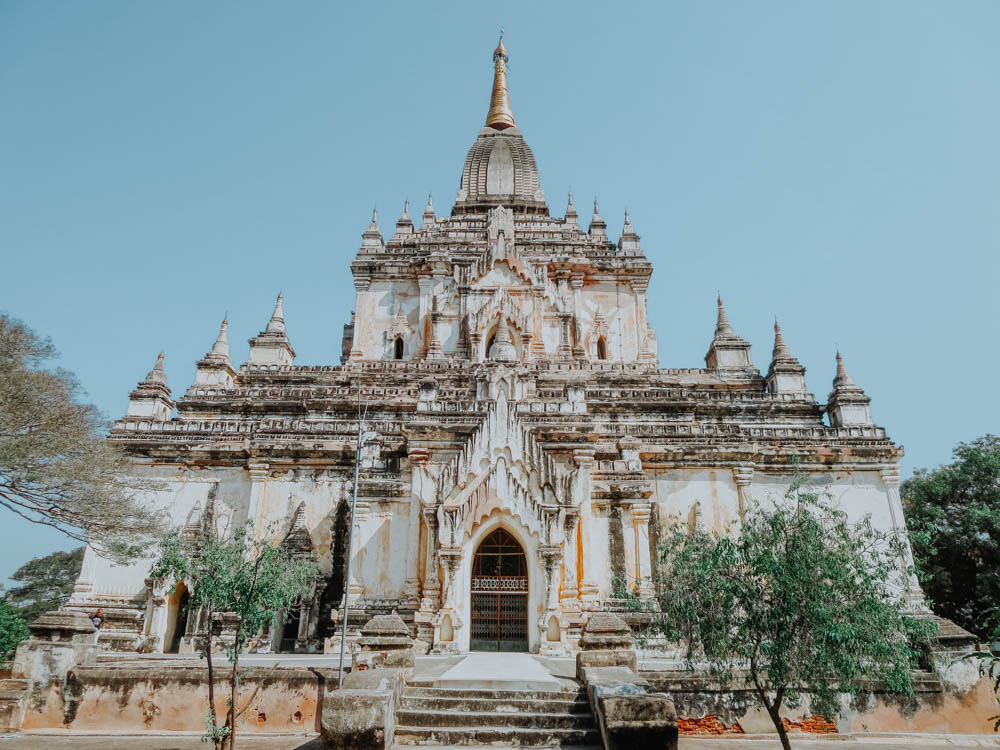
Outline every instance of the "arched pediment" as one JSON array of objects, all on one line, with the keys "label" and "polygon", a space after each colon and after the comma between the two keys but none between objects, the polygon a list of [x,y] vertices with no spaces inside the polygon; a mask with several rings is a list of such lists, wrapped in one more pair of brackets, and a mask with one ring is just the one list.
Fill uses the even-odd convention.
[{"label": "arched pediment", "polygon": [[497,288],[493,294],[480,308],[470,314],[469,323],[469,333],[483,334],[497,323],[501,316],[505,317],[508,321],[520,334],[531,330],[527,315],[522,311],[520,301],[510,295],[505,288]]}]

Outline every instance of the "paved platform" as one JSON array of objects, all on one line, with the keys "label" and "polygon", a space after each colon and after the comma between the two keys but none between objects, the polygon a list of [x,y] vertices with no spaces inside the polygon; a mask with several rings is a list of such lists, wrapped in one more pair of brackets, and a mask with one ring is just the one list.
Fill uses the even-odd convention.
[{"label": "paved platform", "polygon": [[[0,735],[0,750],[204,750],[206,746],[195,733],[147,736],[125,735],[42,734],[28,733],[19,735]],[[797,733],[790,736],[795,750],[902,750],[910,748],[922,750],[962,750],[976,748],[1000,748],[1000,737],[980,735],[896,734],[810,736]],[[740,737],[710,738],[681,736],[679,743],[680,750],[779,750],[780,744],[774,735],[747,735]],[[323,750],[322,740],[314,734],[261,736],[245,735],[238,736],[237,746],[248,750]],[[460,750],[442,746],[420,746],[420,750]],[[414,750],[411,745],[404,750]]]},{"label": "paved platform", "polygon": [[[575,676],[575,660],[571,658],[551,658],[521,653],[496,653],[475,652],[465,654],[420,656],[416,658],[413,683],[438,687],[451,687],[475,689],[478,683],[484,689],[513,689],[558,690],[564,687],[574,688],[578,686]],[[453,682],[457,684],[445,684],[441,681]]]}]

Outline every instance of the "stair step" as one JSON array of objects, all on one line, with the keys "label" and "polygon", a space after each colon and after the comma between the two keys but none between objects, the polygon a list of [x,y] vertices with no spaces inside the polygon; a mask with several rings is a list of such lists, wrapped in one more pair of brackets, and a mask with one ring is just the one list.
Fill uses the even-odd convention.
[{"label": "stair step", "polygon": [[510,699],[529,700],[562,700],[571,701],[579,699],[586,700],[586,692],[580,688],[564,688],[560,690],[506,690],[417,687],[408,685],[403,692],[403,697],[436,698]]},{"label": "stair step", "polygon": [[579,714],[589,714],[591,709],[588,701],[582,698],[576,699],[553,699],[471,698],[455,698],[408,696],[404,695],[401,701],[402,708],[416,710],[434,710],[442,712],[478,712],[483,711],[540,713],[566,715]]},{"label": "stair step", "polygon": [[442,710],[412,710],[404,708],[398,712],[398,722],[406,726],[427,728],[474,727],[483,729],[500,731],[517,728],[527,728],[543,730],[558,729],[587,730],[597,729],[591,714],[557,714],[491,711],[481,712],[454,712]]},{"label": "stair step", "polygon": [[576,729],[487,728],[477,727],[452,727],[446,728],[409,726],[403,725],[396,728],[395,743],[401,745],[454,745],[465,746],[505,744],[516,747],[561,747],[569,745],[580,746],[592,746],[601,744],[600,733],[595,729],[584,730]]}]

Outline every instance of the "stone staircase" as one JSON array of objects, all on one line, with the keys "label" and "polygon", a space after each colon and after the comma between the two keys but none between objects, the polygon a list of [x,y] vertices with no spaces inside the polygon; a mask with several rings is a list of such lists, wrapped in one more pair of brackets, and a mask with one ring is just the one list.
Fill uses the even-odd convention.
[{"label": "stone staircase", "polygon": [[404,690],[396,719],[395,743],[397,747],[426,745],[443,746],[558,747],[601,748],[601,738],[584,690],[580,688],[563,688],[559,690],[458,689],[433,687],[410,683]]}]

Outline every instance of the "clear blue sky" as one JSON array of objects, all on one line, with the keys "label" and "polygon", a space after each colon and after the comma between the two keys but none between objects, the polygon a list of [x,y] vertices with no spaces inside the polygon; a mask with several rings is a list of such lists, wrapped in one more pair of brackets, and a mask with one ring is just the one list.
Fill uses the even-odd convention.
[{"label": "clear blue sky", "polygon": [[[768,367],[775,314],[819,399],[829,393],[838,343],[850,372],[873,399],[873,415],[906,450],[903,472],[946,461],[954,444],[1000,428],[998,310],[1000,207],[1000,2],[840,1],[819,2],[479,3],[25,2],[0,1],[0,307],[51,337],[93,400],[111,419],[124,413],[128,393],[165,349],[168,381],[177,396],[190,384],[228,309],[234,362],[247,358],[246,340],[264,327],[279,288],[286,295],[286,321],[300,363],[339,363],[341,335],[355,299],[348,267],[376,203],[389,231],[408,197],[418,217],[430,190],[442,215],[451,208],[465,155],[486,115],[497,30],[505,26],[513,110],[536,156],[552,213],[562,215],[569,185],[586,224],[594,194],[616,238],[626,205],[654,267],[649,310],[664,367],[700,367],[714,327],[716,291],[722,291],[735,330],[753,343],[755,364]],[[0,582],[21,562],[67,542],[7,515],[0,527]]]}]

